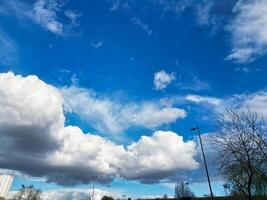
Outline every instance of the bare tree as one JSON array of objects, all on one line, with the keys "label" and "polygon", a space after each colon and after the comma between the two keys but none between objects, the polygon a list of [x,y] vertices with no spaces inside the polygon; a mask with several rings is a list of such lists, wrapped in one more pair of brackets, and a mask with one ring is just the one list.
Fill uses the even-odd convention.
[{"label": "bare tree", "polygon": [[23,184],[22,187],[20,191],[18,193],[13,200],[41,200],[41,191],[39,189],[35,189],[33,185],[27,187],[26,188]]},{"label": "bare tree", "polygon": [[180,199],[183,197],[193,197],[195,196],[193,192],[191,190],[188,185],[188,183],[186,183],[182,181],[178,183],[175,186],[175,195],[174,193],[175,198]]},{"label": "bare tree", "polygon": [[240,194],[250,200],[252,200],[254,195],[265,195],[267,192],[267,176],[266,172],[267,167],[266,150],[266,125],[263,120],[255,113],[248,110],[244,111],[240,111],[230,108],[228,108],[224,114],[217,117],[216,124],[215,124],[217,132],[212,138],[212,139],[218,150],[218,155],[216,158],[216,162],[219,167],[219,172],[228,182],[231,186],[232,192]]}]

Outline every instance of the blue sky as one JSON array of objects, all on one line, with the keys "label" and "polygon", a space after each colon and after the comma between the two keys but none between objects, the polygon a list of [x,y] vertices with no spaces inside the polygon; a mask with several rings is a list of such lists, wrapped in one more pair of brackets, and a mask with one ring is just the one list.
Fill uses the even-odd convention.
[{"label": "blue sky", "polygon": [[[12,190],[17,190],[22,183],[36,185],[44,191],[62,189],[70,190],[74,187],[80,189],[91,187],[86,179],[96,173],[99,177],[97,188],[117,195],[126,194],[132,197],[173,195],[173,186],[176,181],[182,179],[190,182],[190,186],[197,195],[207,194],[208,190],[197,141],[194,134],[189,131],[191,127],[199,126],[206,137],[214,131],[213,122],[216,115],[222,113],[227,106],[242,108],[248,107],[266,117],[267,85],[266,55],[267,45],[267,5],[264,0],[248,1],[236,0],[230,1],[196,0],[148,0],[140,2],[135,0],[110,0],[88,1],[58,0],[0,0],[0,83],[0,95],[4,100],[0,103],[0,107],[13,114],[0,114],[0,126],[2,130],[27,126],[27,131],[21,131],[16,137],[30,138],[36,140],[37,145],[28,144],[29,148],[21,147],[9,137],[7,130],[3,137],[13,144],[11,151],[22,151],[26,161],[29,157],[35,166],[43,167],[38,172],[15,157],[9,158],[1,155],[0,167],[16,175]],[[214,188],[216,195],[223,195],[223,179],[213,174]],[[55,148],[53,140],[62,141],[65,146],[72,145],[79,146],[69,151],[63,147],[52,153],[44,148]],[[78,164],[63,164],[59,155]],[[36,151],[44,156],[44,160],[39,160],[31,151]],[[206,143],[207,152],[212,160],[214,153]],[[172,141],[178,142],[177,146],[163,148]],[[67,133],[69,138],[78,138],[76,142],[63,139]],[[43,162],[51,162],[49,166],[37,165]],[[162,164],[165,166],[150,167],[156,163]],[[42,133],[41,142],[36,131]],[[112,165],[110,159],[115,159],[116,164]],[[98,157],[98,151],[105,152]],[[87,164],[81,167],[83,159]],[[82,178],[82,173],[90,174]],[[99,149],[98,145],[108,146]],[[5,152],[10,151],[8,144]],[[176,162],[167,163],[177,158]],[[125,159],[121,164],[118,160]],[[58,164],[52,166],[52,161]],[[141,170],[137,173],[135,167]],[[28,77],[35,74],[35,78]]]}]

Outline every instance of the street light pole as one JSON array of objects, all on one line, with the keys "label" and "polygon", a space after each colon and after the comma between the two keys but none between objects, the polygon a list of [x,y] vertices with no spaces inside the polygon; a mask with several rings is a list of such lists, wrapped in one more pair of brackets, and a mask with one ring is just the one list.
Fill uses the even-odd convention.
[{"label": "street light pole", "polygon": [[97,176],[92,176],[93,182],[93,189],[92,196],[92,200],[94,200],[94,194],[95,186],[95,182],[97,178]]},{"label": "street light pole", "polygon": [[192,128],[191,131],[193,131],[197,130],[197,132],[199,137],[202,153],[202,154],[204,162],[206,173],[208,181],[210,193],[211,195],[211,199],[214,200],[213,194],[212,190],[211,185],[209,174],[206,160],[203,147],[202,141],[200,133],[199,127],[194,127],[196,128]]}]

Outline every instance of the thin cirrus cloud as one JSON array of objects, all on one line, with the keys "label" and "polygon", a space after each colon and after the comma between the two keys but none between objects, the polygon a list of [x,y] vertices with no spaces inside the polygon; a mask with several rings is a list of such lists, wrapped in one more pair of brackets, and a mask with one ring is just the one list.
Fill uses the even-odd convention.
[{"label": "thin cirrus cloud", "polygon": [[220,20],[220,16],[215,15],[213,12],[216,2],[214,1],[207,0],[203,0],[202,2],[194,6],[195,9],[196,21],[199,26],[207,27],[210,29],[208,29],[211,36],[213,36],[217,31],[220,28],[221,24]]},{"label": "thin cirrus cloud", "polygon": [[[267,98],[267,91],[265,88],[264,90],[260,90],[253,93],[235,94],[229,95],[231,96],[222,97],[208,96],[196,94],[176,95],[164,98],[160,100],[163,105],[172,106],[177,106],[186,105],[191,107],[190,110],[192,113],[192,110],[196,109],[196,113],[204,120],[213,120],[217,116],[223,114],[227,108],[233,108],[240,111],[247,111],[248,109],[252,112],[257,112],[258,116],[267,119],[267,110],[266,106]],[[209,115],[204,114],[209,111]]]},{"label": "thin cirrus cloud", "polygon": [[122,103],[116,102],[111,99],[107,97],[100,97],[95,93],[87,89],[86,89],[73,86],[69,87],[65,87],[61,88],[61,92],[64,98],[64,104],[67,110],[70,112],[76,113],[86,121],[93,127],[98,131],[102,133],[117,134],[123,133],[123,132],[131,127],[141,127],[150,129],[154,129],[160,126],[165,124],[169,124],[175,122],[179,119],[184,119],[187,115],[186,111],[182,109],[174,107],[163,106],[160,102],[156,101],[145,101],[137,103],[133,102],[126,103]]},{"label": "thin cirrus cloud", "polygon": [[[185,0],[177,1],[170,0],[162,1],[150,1],[146,1],[146,8],[152,9],[156,7],[162,14],[167,13],[171,13],[179,16],[182,12],[188,8],[193,8],[196,18],[197,24],[201,26],[208,26],[213,35],[221,26],[230,34],[230,42],[231,50],[224,59],[232,62],[242,64],[251,62],[265,55],[267,50],[267,39],[266,35],[267,25],[267,8],[265,0],[254,0],[256,1],[249,0],[247,1],[239,0],[235,2],[229,2],[225,4],[231,9],[232,7],[232,13],[223,12],[215,14],[214,10],[220,10],[221,5],[218,2],[205,0],[196,5],[193,0],[183,1]],[[114,11],[124,7],[125,11],[137,9],[135,1],[121,0],[106,0],[111,6],[110,10]],[[150,35],[151,29],[138,18],[133,18],[133,22],[145,30]]]},{"label": "thin cirrus cloud", "polygon": [[0,63],[3,65],[8,65],[13,64],[17,61],[18,57],[17,52],[17,45],[4,31],[0,29]]},{"label": "thin cirrus cloud", "polygon": [[267,119],[267,110],[266,106],[267,98],[267,92],[266,90],[262,90],[254,93],[248,94],[233,95],[232,97],[228,99],[230,105],[232,105],[237,108],[240,109],[244,110],[249,109],[254,112],[258,113],[259,116],[265,118],[263,119]]},{"label": "thin cirrus cloud", "polygon": [[229,25],[228,24],[227,29],[231,35],[232,49],[230,53],[226,58],[226,60],[230,60],[237,63],[247,63],[251,62],[260,57],[266,54],[267,46],[267,38],[266,34],[267,30],[267,5],[265,0],[256,0],[254,1],[238,1],[233,9],[234,14],[236,15]]},{"label": "thin cirrus cloud", "polygon": [[186,77],[180,76],[179,75],[179,80],[177,84],[177,87],[179,87],[179,89],[186,90],[194,91],[197,92],[197,91],[210,90],[211,87],[209,83],[206,82],[201,80],[196,76],[192,74],[189,77],[189,78],[185,76]]},{"label": "thin cirrus cloud", "polygon": [[210,12],[213,5],[213,2],[211,1],[203,1],[202,3],[197,5],[196,8],[196,19],[198,24],[202,26],[207,26],[211,24],[211,19],[212,19],[210,15]]},{"label": "thin cirrus cloud", "polygon": [[168,73],[163,70],[159,71],[155,73],[154,74],[154,78],[153,82],[154,84],[154,88],[157,90],[163,90],[169,85],[176,79],[175,74],[176,73]]},{"label": "thin cirrus cloud", "polygon": [[132,19],[132,23],[137,26],[144,30],[150,37],[152,35],[152,31],[150,27],[146,24],[143,22],[142,22],[140,18],[135,17],[133,18]]},{"label": "thin cirrus cloud", "polygon": [[100,48],[104,45],[104,41],[100,41],[96,42],[92,41],[94,42],[91,42],[91,46],[94,48]]},{"label": "thin cirrus cloud", "polygon": [[[63,185],[72,185],[80,183],[88,183],[93,175],[97,175],[99,182],[106,183],[111,181],[116,177],[121,177],[130,180],[136,180],[148,183],[156,182],[174,175],[179,171],[186,171],[198,168],[198,164],[194,158],[197,153],[194,141],[184,141],[182,137],[173,132],[167,131],[156,131],[149,137],[143,137],[130,145],[126,146],[118,145],[103,137],[91,134],[85,134],[79,127],[73,126],[65,126],[65,119],[63,107],[63,98],[59,89],[42,81],[36,76],[31,76],[23,77],[10,72],[0,74],[0,143],[1,147],[0,162],[0,167],[5,169],[16,170],[35,177],[44,177],[47,181],[57,183]],[[159,162],[163,164],[158,165]]]},{"label": "thin cirrus cloud", "polygon": [[[149,7],[149,8],[153,7],[160,8],[161,12],[163,13],[170,12],[179,13],[185,10],[185,9],[193,4],[193,0],[178,0],[180,1],[172,0],[163,0],[165,1],[159,0],[149,0],[145,2],[143,2],[147,5],[144,7]],[[124,0],[107,0],[107,3],[110,4],[110,11],[116,11],[120,8],[122,8],[126,10],[128,10],[132,8],[136,8],[136,1]]]},{"label": "thin cirrus cloud", "polygon": [[[5,15],[10,15],[11,13],[18,18],[21,22],[31,22],[38,25],[44,29],[54,34],[64,36],[62,35],[67,35],[71,34],[73,28],[79,26],[78,20],[81,15],[80,13],[70,10],[64,10],[63,7],[64,3],[60,3],[56,0],[36,0],[33,4],[29,4],[12,0],[4,0],[3,4],[0,7],[0,14]],[[68,24],[64,23],[59,17],[60,14],[63,14],[69,22]]]},{"label": "thin cirrus cloud", "polygon": [[206,96],[196,95],[192,94],[177,98],[173,100],[169,100],[170,103],[171,101],[171,105],[183,101],[191,102],[191,103],[211,108],[214,112],[216,114],[222,114],[228,108],[234,108],[240,110],[245,110],[249,109],[250,111],[255,112],[261,117],[267,119],[267,110],[266,106],[267,98],[267,91],[265,90],[261,90],[256,92],[248,94],[234,94],[230,96],[223,98],[219,98],[210,96]]},{"label": "thin cirrus cloud", "polygon": [[69,24],[70,28],[76,27],[74,26],[78,26],[80,25],[79,22],[79,18],[81,17],[81,13],[74,11],[70,10],[66,10],[64,13],[66,17],[70,20],[70,26]]}]

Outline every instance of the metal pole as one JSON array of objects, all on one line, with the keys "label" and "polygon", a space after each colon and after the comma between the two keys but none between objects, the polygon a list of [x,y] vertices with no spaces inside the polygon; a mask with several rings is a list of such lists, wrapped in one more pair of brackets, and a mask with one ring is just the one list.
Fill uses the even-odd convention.
[{"label": "metal pole", "polygon": [[94,200],[94,194],[95,186],[95,182],[97,178],[97,176],[92,176],[93,182],[93,189],[92,196],[92,200]]},{"label": "metal pole", "polygon": [[202,154],[204,162],[206,173],[208,181],[210,193],[211,195],[211,199],[214,200],[212,189],[209,175],[207,164],[204,152],[202,141],[200,133],[199,127],[196,127],[190,130],[197,130],[197,132],[199,137],[202,153]]},{"label": "metal pole", "polygon": [[94,193],[95,185],[95,181],[93,181],[93,187],[92,200],[94,200]]}]

